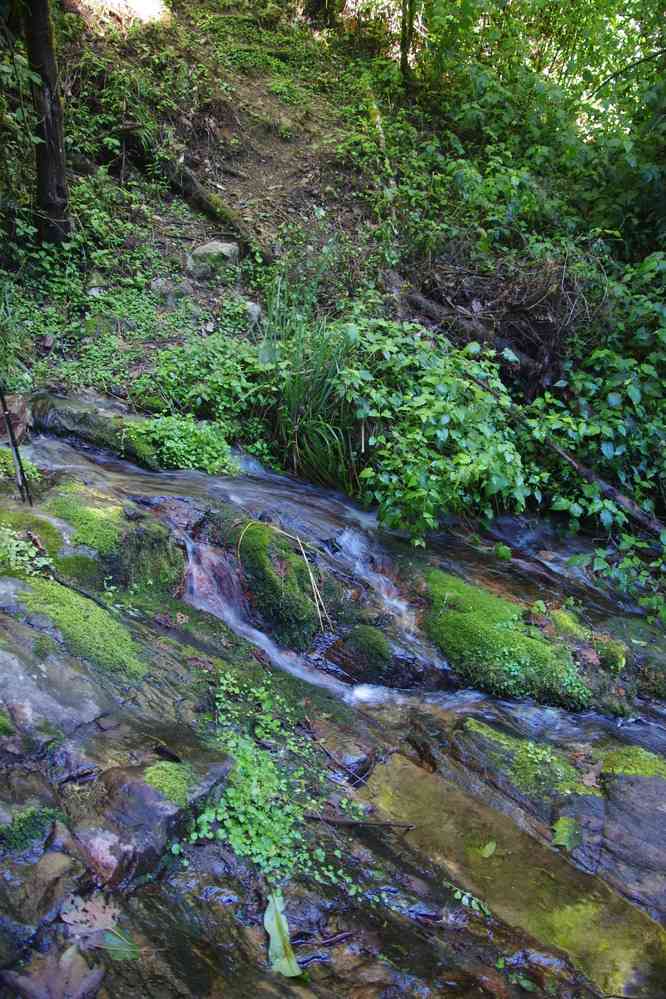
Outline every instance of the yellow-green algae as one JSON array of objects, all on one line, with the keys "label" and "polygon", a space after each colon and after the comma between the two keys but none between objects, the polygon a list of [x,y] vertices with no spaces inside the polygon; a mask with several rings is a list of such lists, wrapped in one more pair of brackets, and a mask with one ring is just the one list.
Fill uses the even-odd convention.
[{"label": "yellow-green algae", "polygon": [[162,761],[148,767],[144,773],[143,777],[146,782],[155,788],[166,798],[183,807],[187,806],[189,793],[193,780],[193,773],[189,765],[166,761]]},{"label": "yellow-green algae", "polygon": [[666,780],[666,760],[638,746],[623,745],[616,748],[603,750],[598,755],[602,765],[602,772],[607,774],[646,777],[658,777]]},{"label": "yellow-green algae", "polygon": [[129,631],[107,611],[90,600],[50,579],[31,578],[29,591],[21,595],[21,600],[30,610],[48,615],[61,632],[66,644],[71,652],[109,669],[121,671],[134,678],[139,678],[146,670],[139,656],[139,651]]},{"label": "yellow-green algae", "polygon": [[71,524],[76,529],[71,540],[75,543],[82,544],[93,548],[103,555],[108,555],[118,550],[122,529],[122,508],[116,504],[95,505],[96,495],[93,491],[79,485],[71,485],[64,488],[62,492],[49,500],[48,508],[59,517]]},{"label": "yellow-green algae", "polygon": [[[559,948],[603,993],[620,995],[638,980],[642,982],[641,996],[659,995],[666,977],[666,931],[601,881],[572,867],[565,856],[544,846],[514,824],[509,817],[493,809],[436,773],[432,774],[397,753],[374,770],[362,795],[378,809],[377,817],[415,824],[405,835],[406,843],[424,854],[432,864],[440,866],[443,880],[453,880],[484,901],[496,916],[533,936],[542,946]],[[483,856],[480,848],[492,839],[497,845],[492,857]]]},{"label": "yellow-green algae", "polygon": [[556,794],[602,795],[600,789],[587,787],[582,781],[581,775],[562,754],[557,752],[549,746],[511,736],[475,719],[468,719],[465,723],[465,731],[480,736],[500,748],[499,752],[491,752],[499,766],[505,765],[505,773],[516,787],[528,794],[538,794],[542,796]]},{"label": "yellow-green algae", "polygon": [[427,632],[440,648],[451,664],[467,682],[476,687],[504,697],[532,696],[539,701],[580,709],[589,703],[591,692],[579,674],[568,650],[564,647],[527,634],[522,618],[522,608],[479,587],[468,584],[456,577],[437,570],[430,570],[425,576],[431,608],[424,621]]}]

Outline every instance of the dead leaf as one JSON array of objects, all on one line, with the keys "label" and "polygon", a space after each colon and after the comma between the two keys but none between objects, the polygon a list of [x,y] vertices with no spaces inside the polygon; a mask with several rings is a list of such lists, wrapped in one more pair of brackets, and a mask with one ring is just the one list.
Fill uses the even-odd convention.
[{"label": "dead leaf", "polygon": [[120,914],[118,907],[112,902],[108,902],[101,892],[97,892],[87,899],[72,894],[66,898],[61,908],[60,915],[62,920],[70,926],[74,932],[88,933],[101,930],[111,930],[115,928]]},{"label": "dead leaf", "polygon": [[19,974],[10,971],[0,972],[0,981],[12,988],[17,996],[23,999],[94,999],[97,995],[105,974],[105,969],[100,966],[90,968],[80,953],[76,945],[72,945],[60,956],[54,951],[50,952],[45,959],[39,959],[34,962],[34,968],[27,967],[27,974]]}]

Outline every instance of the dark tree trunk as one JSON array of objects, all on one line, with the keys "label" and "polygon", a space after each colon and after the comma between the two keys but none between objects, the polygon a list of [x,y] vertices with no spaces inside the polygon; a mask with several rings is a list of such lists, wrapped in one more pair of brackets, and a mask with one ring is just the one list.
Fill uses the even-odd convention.
[{"label": "dark tree trunk", "polygon": [[37,224],[40,240],[52,243],[63,243],[70,231],[64,145],[63,113],[60,95],[52,25],[48,0],[25,0],[24,10],[25,40],[30,67],[42,82],[33,84],[33,97],[37,120],[37,137],[42,140],[36,144],[37,198]]}]

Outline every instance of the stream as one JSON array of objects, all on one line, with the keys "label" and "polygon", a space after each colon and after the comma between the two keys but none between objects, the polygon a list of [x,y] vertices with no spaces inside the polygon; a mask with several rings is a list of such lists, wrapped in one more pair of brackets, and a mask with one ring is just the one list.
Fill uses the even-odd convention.
[{"label": "stream", "polygon": [[[526,604],[576,599],[588,625],[622,638],[658,669],[666,662],[664,640],[628,605],[602,590],[568,559],[586,548],[586,540],[563,538],[555,527],[525,518],[501,517],[481,540],[453,522],[419,554],[400,536],[380,531],[375,517],[339,494],[271,472],[244,455],[238,478],[219,478],[198,472],[150,472],[81,440],[52,436],[47,426],[22,452],[57,484],[65,478],[166,527],[185,556],[185,572],[176,595],[186,622],[189,608],[219,620],[269,670],[288,674],[310,707],[314,732],[336,765],[336,780],[354,777],[355,794],[387,828],[350,828],[343,851],[365,870],[377,872],[378,884],[354,902],[301,881],[284,887],[292,939],[307,981],[280,978],[267,965],[260,892],[250,870],[221,843],[189,848],[188,866],[170,865],[153,876],[183,813],[145,788],[140,769],[157,759],[186,760],[200,778],[200,799],[225,780],[228,767],[198,737],[202,693],[191,677],[216,644],[209,631],[183,633],[177,615],[122,612],[144,646],[160,654],[143,682],[129,688],[62,649],[57,628],[23,604],[21,584],[0,579],[0,696],[13,730],[0,744],[0,760],[8,790],[0,799],[0,824],[23,804],[47,803],[66,813],[43,841],[4,861],[0,889],[0,966],[58,978],[57,956],[71,939],[72,923],[62,916],[62,899],[111,896],[125,932],[140,944],[138,961],[103,960],[105,976],[98,990],[70,995],[183,997],[320,996],[387,999],[399,996],[517,997],[528,994],[574,999],[595,996],[659,999],[666,997],[666,762],[652,772],[603,773],[595,763],[598,750],[635,748],[666,760],[666,704],[637,693],[630,710],[615,716],[595,710],[575,712],[526,700],[504,700],[465,686],[423,629],[424,602],[416,582],[426,564]],[[324,619],[316,637],[299,651],[282,644],[260,620],[232,547],[221,546],[210,519],[220,507],[298,539],[307,560],[389,640],[391,669],[362,668],[345,646],[344,628]],[[551,766],[543,748],[564,756],[581,773],[581,790],[556,794],[545,782],[528,788],[517,780],[510,759],[518,746]],[[67,554],[87,553],[60,518],[49,515],[65,536]],[[577,833],[566,849],[554,842],[553,830],[565,819]],[[493,557],[498,540],[512,548],[510,562]],[[30,994],[5,983],[0,998]],[[39,733],[58,725],[57,746]],[[40,660],[34,636],[50,643]]]}]

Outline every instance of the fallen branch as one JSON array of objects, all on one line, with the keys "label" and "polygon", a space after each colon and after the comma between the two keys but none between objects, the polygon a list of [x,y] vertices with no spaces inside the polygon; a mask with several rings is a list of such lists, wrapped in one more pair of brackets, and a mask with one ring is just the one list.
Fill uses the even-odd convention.
[{"label": "fallen branch", "polygon": [[176,160],[160,159],[162,169],[173,189],[180,194],[193,206],[217,222],[224,224],[235,234],[244,253],[248,253],[254,245],[258,248],[265,263],[271,263],[273,259],[271,251],[261,245],[239,214],[229,207],[219,195],[206,190],[188,167]]},{"label": "fallen branch", "polygon": [[395,821],[382,821],[360,820],[343,817],[320,815],[313,813],[306,813],[304,817],[308,820],[343,826],[364,826],[386,828],[398,828],[408,830],[416,828],[414,824]]}]

